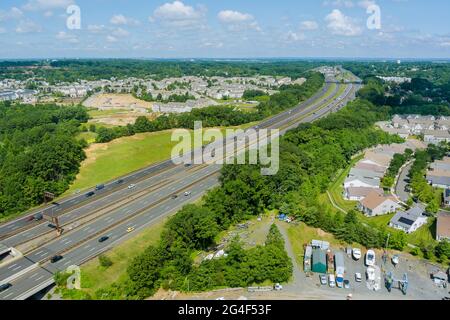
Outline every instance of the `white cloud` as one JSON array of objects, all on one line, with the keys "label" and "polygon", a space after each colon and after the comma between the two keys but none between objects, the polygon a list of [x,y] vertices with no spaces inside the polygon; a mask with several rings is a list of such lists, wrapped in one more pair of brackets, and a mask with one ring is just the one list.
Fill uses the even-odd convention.
[{"label": "white cloud", "polygon": [[56,39],[64,41],[71,43],[78,43],[79,41],[77,37],[75,35],[71,34],[68,33],[64,31],[57,32]]},{"label": "white cloud", "polygon": [[23,12],[19,9],[16,7],[12,7],[10,10],[6,11],[0,10],[0,21],[3,21],[13,19],[19,19],[23,17]]},{"label": "white cloud", "polygon": [[36,23],[30,20],[20,20],[20,21],[15,29],[16,33],[29,33],[42,32],[42,27]]},{"label": "white cloud", "polygon": [[74,3],[74,0],[29,0],[23,7],[23,9],[28,10],[45,10],[61,8],[66,8],[70,5]]},{"label": "white cloud", "polygon": [[351,36],[356,36],[362,34],[362,28],[354,23],[354,22],[351,18],[346,16],[338,9],[334,9],[329,15],[327,15],[325,19],[328,23],[327,27],[334,35]]},{"label": "white cloud", "polygon": [[227,10],[223,10],[218,13],[218,19],[224,24],[228,25],[229,30],[236,31],[241,31],[247,29],[252,29],[257,31],[261,31],[259,25],[252,15],[247,13],[242,13],[237,11]]},{"label": "white cloud", "polygon": [[107,41],[113,43],[113,42],[117,42],[117,38],[111,35],[108,35],[106,38]]},{"label": "white cloud", "polygon": [[305,39],[305,35],[302,33],[297,33],[290,30],[290,31],[287,32],[284,38],[285,41],[288,42],[297,42]]},{"label": "white cloud", "polygon": [[148,18],[152,22],[156,20],[161,22],[166,25],[178,27],[186,27],[195,25],[199,25],[201,20],[205,17],[205,10],[202,6],[196,9],[194,7],[187,5],[180,1],[175,1],[172,3],[166,3],[156,9],[153,14],[154,15]]},{"label": "white cloud", "polygon": [[329,1],[331,0],[327,0],[323,2],[323,6],[343,7],[350,8],[354,7],[354,5],[353,1],[349,0],[337,0]]},{"label": "white cloud", "polygon": [[116,28],[118,29],[113,30],[112,35],[115,37],[125,37],[129,36],[130,33],[127,31],[121,28]]},{"label": "white cloud", "polygon": [[117,14],[119,15],[115,15],[110,19],[110,23],[114,25],[121,25],[134,26],[139,25],[139,21],[133,18],[127,17],[121,14]]},{"label": "white cloud", "polygon": [[317,30],[319,27],[318,23],[315,21],[303,21],[302,23],[301,21],[300,28],[302,30]]},{"label": "white cloud", "polygon": [[106,28],[105,25],[88,25],[87,30],[92,33],[100,33],[104,32]]},{"label": "white cloud", "polygon": [[249,14],[236,11],[229,10],[225,10],[220,12],[219,11],[218,17],[221,22],[228,23],[239,23],[254,20],[253,16]]},{"label": "white cloud", "polygon": [[370,6],[375,4],[377,3],[373,0],[362,0],[358,2],[358,6],[363,8],[366,9]]}]

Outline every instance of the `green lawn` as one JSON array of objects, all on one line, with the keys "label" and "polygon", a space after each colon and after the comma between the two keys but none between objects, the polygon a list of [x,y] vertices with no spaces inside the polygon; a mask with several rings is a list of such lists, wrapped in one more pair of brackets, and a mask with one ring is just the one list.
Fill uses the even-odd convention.
[{"label": "green lawn", "polygon": [[[153,164],[170,158],[172,149],[178,142],[172,142],[171,139],[172,130],[158,132],[137,134],[133,136],[120,138],[108,143],[102,144],[93,144],[87,151],[88,159],[83,162],[79,173],[76,180],[64,194],[63,196],[73,193],[77,190],[83,190],[94,186],[100,183],[108,181]],[[238,127],[245,129],[255,124],[249,123]],[[223,134],[225,134],[225,128],[220,128]],[[90,133],[83,133],[87,135]]]},{"label": "green lawn", "polygon": [[105,110],[93,109],[89,109],[88,113],[91,117],[95,118],[96,117],[104,117],[122,113],[128,113],[131,111],[127,109],[113,109]]},{"label": "green lawn", "polygon": [[331,234],[325,232],[319,229],[307,226],[307,225],[301,222],[296,225],[292,224],[287,228],[288,237],[295,255],[295,258],[299,266],[299,268],[303,269],[304,245],[310,243],[312,239],[328,241],[332,247],[339,247],[346,244],[337,239]]}]

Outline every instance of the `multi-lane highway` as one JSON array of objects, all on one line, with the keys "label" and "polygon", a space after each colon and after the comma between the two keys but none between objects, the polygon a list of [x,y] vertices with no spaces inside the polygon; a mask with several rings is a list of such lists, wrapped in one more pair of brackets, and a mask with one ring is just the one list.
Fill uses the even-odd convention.
[{"label": "multi-lane highway", "polygon": [[[144,228],[160,218],[178,210],[181,206],[198,198],[213,186],[217,185],[220,165],[176,166],[169,160],[155,167],[147,168],[127,177],[120,187],[114,180],[109,187],[89,200],[72,197],[65,201],[73,201],[61,210],[60,221],[66,230],[60,237],[46,242],[34,249],[27,251],[25,256],[5,266],[0,269],[0,284],[8,281],[13,286],[0,294],[0,299],[24,299],[53,283],[53,272],[66,269],[69,265],[79,265],[129,237],[138,230]],[[263,122],[253,129],[268,128],[277,128],[284,132],[300,123],[313,121],[345,105],[347,101],[354,98],[358,85],[327,84],[323,90],[312,98],[296,107]],[[4,232],[5,238],[2,242],[12,246],[18,245],[52,232],[45,222],[30,226],[24,224],[21,218],[8,225],[17,226],[15,234],[11,236]],[[62,255],[63,259],[55,263],[50,263],[49,259],[55,255]],[[234,137],[227,137],[226,143],[234,143]],[[128,183],[135,183],[136,187],[132,189],[127,188]],[[107,236],[108,240],[104,242],[97,240],[102,236]],[[134,229],[132,233],[127,232],[128,227]],[[185,195],[186,190],[191,193]],[[345,89],[341,90],[342,85]]]}]

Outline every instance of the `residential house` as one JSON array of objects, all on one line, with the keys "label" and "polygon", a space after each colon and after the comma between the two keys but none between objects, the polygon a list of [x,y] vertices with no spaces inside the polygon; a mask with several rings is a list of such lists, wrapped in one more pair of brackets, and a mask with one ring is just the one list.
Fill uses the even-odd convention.
[{"label": "residential house", "polygon": [[360,177],[349,177],[345,180],[344,185],[344,189],[352,187],[357,188],[362,187],[375,188],[379,188],[380,181],[379,180],[371,179]]},{"label": "residential house", "polygon": [[439,241],[446,239],[450,241],[450,212],[440,211],[438,214],[437,218],[436,229],[436,240]]},{"label": "residential house", "polygon": [[442,142],[450,142],[450,135],[449,131],[428,130],[425,130],[424,133],[424,142],[432,144],[439,144]]},{"label": "residential house", "polygon": [[385,174],[380,172],[362,169],[352,168],[349,173],[348,177],[360,177],[370,179],[380,180],[384,175]]},{"label": "residential house", "polygon": [[366,216],[376,216],[395,212],[401,207],[397,202],[393,196],[388,196],[380,195],[378,192],[374,191],[367,195],[364,199],[359,202],[358,206],[359,210],[363,212]]},{"label": "residential house", "polygon": [[446,189],[450,188],[450,177],[435,176],[431,171],[426,177],[428,183],[434,187],[439,188]]},{"label": "residential house", "polygon": [[359,162],[353,167],[356,169],[368,170],[384,174],[386,171],[386,169],[387,168],[376,165],[365,163]]},{"label": "residential house", "polygon": [[400,211],[396,213],[394,217],[390,221],[388,225],[396,229],[401,230],[409,234],[415,231],[419,228],[427,223],[427,218],[424,214],[424,209],[418,205],[406,211]]},{"label": "residential house", "polygon": [[443,196],[443,205],[446,207],[450,207],[450,189],[445,189]]},{"label": "residential house", "polygon": [[367,195],[373,191],[377,192],[378,194],[383,195],[384,193],[383,189],[379,188],[358,187],[351,187],[344,189],[344,197],[346,200],[353,201],[360,201],[364,199]]}]

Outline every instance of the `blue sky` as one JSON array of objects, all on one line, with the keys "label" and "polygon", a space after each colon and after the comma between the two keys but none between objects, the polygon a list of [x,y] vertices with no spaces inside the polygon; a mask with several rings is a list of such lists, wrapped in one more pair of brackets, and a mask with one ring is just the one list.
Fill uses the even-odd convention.
[{"label": "blue sky", "polygon": [[[211,58],[283,57],[438,58],[450,58],[450,1],[446,0],[266,0],[165,0],[0,0],[0,58],[47,58],[106,57],[169,58],[204,57]],[[80,9],[81,29],[68,29],[67,24],[68,15],[67,8],[71,5],[76,5]],[[367,21],[378,7],[380,15],[373,21],[381,23],[368,28]]]}]

